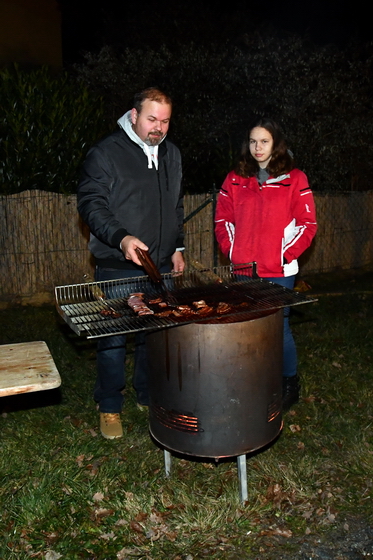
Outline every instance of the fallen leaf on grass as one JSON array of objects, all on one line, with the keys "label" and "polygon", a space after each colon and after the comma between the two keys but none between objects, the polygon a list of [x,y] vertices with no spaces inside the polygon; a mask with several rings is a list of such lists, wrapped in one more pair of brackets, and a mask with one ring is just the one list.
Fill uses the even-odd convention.
[{"label": "fallen leaf on grass", "polygon": [[49,533],[44,531],[41,532],[44,534],[46,540],[50,545],[57,541],[59,537],[58,533],[54,532]]},{"label": "fallen leaf on grass", "polygon": [[98,461],[94,461],[91,465],[91,463],[86,465],[86,469],[89,471],[89,475],[91,476],[95,476],[97,474],[98,470],[101,465],[101,462],[97,460]]},{"label": "fallen leaf on grass", "polygon": [[160,530],[156,530],[156,531],[152,528],[150,528],[146,533],[145,537],[149,539],[153,542],[157,541],[161,536],[161,532]]},{"label": "fallen leaf on grass", "polygon": [[141,524],[135,521],[131,521],[130,524],[131,529],[136,532],[142,534],[144,533],[144,529]]},{"label": "fallen leaf on grass", "polygon": [[334,523],[336,519],[336,516],[334,514],[330,513],[326,516],[325,521],[325,523]]},{"label": "fallen leaf on grass", "polygon": [[271,501],[280,507],[282,503],[287,502],[293,504],[295,499],[295,489],[290,492],[284,492],[280,485],[276,483],[277,484],[271,485],[267,488],[266,497],[266,501]]},{"label": "fallen leaf on grass", "polygon": [[301,430],[300,426],[295,424],[291,424],[289,427],[289,428],[293,433],[300,432]]},{"label": "fallen leaf on grass", "polygon": [[332,366],[336,367],[337,368],[341,368],[342,366],[337,362],[332,362]]},{"label": "fallen leaf on grass", "polygon": [[160,512],[152,512],[150,515],[149,520],[154,524],[158,524],[163,523],[163,519],[167,516],[167,514],[163,514]]},{"label": "fallen leaf on grass", "polygon": [[58,553],[51,550],[47,552],[45,556],[45,560],[57,560],[63,557],[62,556],[62,555]]},{"label": "fallen leaf on grass", "polygon": [[277,528],[273,528],[275,529],[270,529],[261,531],[259,534],[261,536],[281,536],[287,538],[293,537],[292,536],[292,531],[290,530],[283,529]]},{"label": "fallen leaf on grass", "polygon": [[312,517],[313,511],[312,509],[305,511],[302,515],[302,517],[306,519],[310,519]]},{"label": "fallen leaf on grass", "polygon": [[104,498],[104,494],[100,492],[96,492],[93,496],[93,500],[97,502],[100,501],[102,501]]},{"label": "fallen leaf on grass", "polygon": [[99,538],[106,540],[108,540],[115,539],[116,537],[115,533],[111,532],[109,533],[104,533],[99,536]]},{"label": "fallen leaf on grass", "polygon": [[128,557],[131,556],[133,557],[142,555],[143,554],[133,549],[127,548],[122,548],[117,554],[117,559],[120,560],[127,560]]},{"label": "fallen leaf on grass", "polygon": [[114,514],[114,510],[113,509],[99,508],[94,511],[95,515],[96,518],[100,518],[109,516]]}]

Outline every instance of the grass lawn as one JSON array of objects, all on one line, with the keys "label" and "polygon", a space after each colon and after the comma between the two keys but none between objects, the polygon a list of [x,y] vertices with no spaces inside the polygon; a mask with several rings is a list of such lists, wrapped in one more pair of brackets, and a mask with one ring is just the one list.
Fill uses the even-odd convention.
[{"label": "grass lawn", "polygon": [[168,479],[164,475],[163,451],[154,445],[147,431],[147,414],[137,409],[130,379],[133,362],[133,350],[128,355],[128,380],[123,418],[125,437],[115,441],[104,440],[99,434],[98,415],[92,396],[95,373],[95,343],[78,337],[61,321],[52,307],[22,307],[0,310],[0,344],[46,340],[63,380],[60,389],[0,399],[1,454],[0,459],[0,559],[97,559],[192,560],[205,558],[230,560],[295,558],[303,538],[321,538],[346,525],[346,519],[353,517],[373,523],[372,491],[373,469],[373,273],[368,270],[338,276],[328,275],[305,279],[320,299],[317,303],[296,307],[291,316],[299,357],[299,371],[302,381],[302,399],[284,418],[284,429],[276,443],[263,452],[247,458],[249,501],[243,505],[239,502],[236,460],[193,461],[178,457],[173,458],[172,476]]}]

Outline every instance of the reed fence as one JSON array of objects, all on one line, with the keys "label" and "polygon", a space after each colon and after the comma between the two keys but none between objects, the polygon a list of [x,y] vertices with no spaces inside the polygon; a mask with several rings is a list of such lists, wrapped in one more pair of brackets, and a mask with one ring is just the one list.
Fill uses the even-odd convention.
[{"label": "reed fence", "polygon": [[[76,197],[36,190],[0,197],[0,301],[16,303],[37,303],[52,301],[54,286],[83,282],[84,275],[93,273],[92,261],[87,246],[89,231],[80,219],[76,209]],[[362,267],[373,262],[373,191],[360,193],[354,192],[346,194],[337,193],[315,194],[319,228],[318,233],[312,245],[301,258],[301,275],[343,269]],[[185,216],[189,215],[205,203],[207,204],[185,224],[185,244],[187,248],[186,256],[210,267],[215,263],[226,264],[226,260],[220,255],[214,255],[213,214],[213,204],[208,202],[209,194],[185,196]]]}]

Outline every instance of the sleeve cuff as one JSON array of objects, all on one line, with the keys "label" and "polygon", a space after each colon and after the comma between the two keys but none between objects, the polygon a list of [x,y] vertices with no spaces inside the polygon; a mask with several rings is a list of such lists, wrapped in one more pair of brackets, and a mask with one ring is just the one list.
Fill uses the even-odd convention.
[{"label": "sleeve cuff", "polygon": [[122,240],[125,236],[130,235],[130,234],[127,230],[123,228],[124,229],[117,230],[113,236],[111,242],[112,246],[119,248],[120,248],[120,244]]}]

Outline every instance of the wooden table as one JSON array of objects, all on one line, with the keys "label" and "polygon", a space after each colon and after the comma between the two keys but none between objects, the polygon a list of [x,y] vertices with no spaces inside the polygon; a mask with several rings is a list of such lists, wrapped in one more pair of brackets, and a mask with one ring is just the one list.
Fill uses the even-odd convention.
[{"label": "wooden table", "polygon": [[61,382],[60,376],[47,345],[44,341],[31,342],[3,345],[0,346],[0,397],[10,395],[52,389],[60,386]]}]

